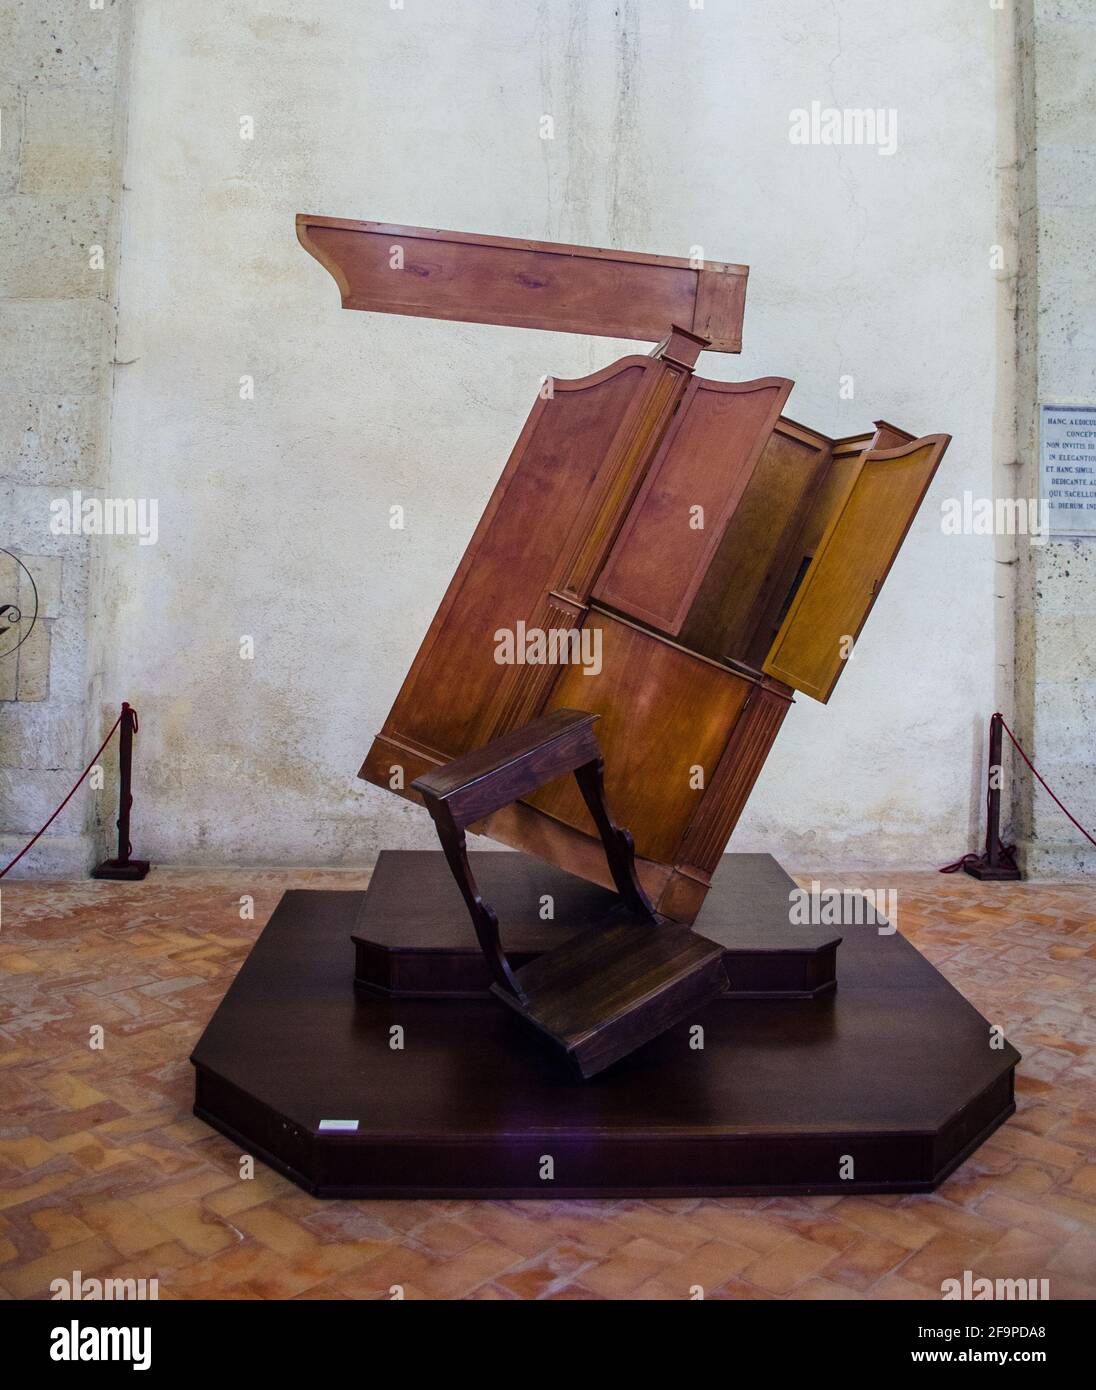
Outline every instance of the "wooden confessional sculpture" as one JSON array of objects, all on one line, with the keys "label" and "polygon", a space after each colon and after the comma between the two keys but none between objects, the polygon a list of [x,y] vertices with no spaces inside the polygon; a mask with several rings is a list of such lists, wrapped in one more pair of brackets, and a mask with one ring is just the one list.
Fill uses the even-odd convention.
[{"label": "wooden confessional sculpture", "polygon": [[[834,441],[781,415],[793,382],[774,377],[736,384],[694,375],[702,348],[738,349],[744,267],[694,270],[685,262],[374,224],[301,217],[301,242],[334,274],[348,307],[652,337],[665,335],[649,357],[631,355],[580,381],[553,380],[537,400],[399,695],[358,775],[383,787],[416,798],[415,778],[553,709],[571,707],[597,712],[609,805],[635,838],[640,882],[661,915],[692,923],[796,690],[828,700],[950,439],[945,434],[916,438],[880,420],[871,432]],[[486,817],[476,829],[600,884],[612,885],[589,813],[575,787],[561,782]],[[517,663],[498,665],[499,633],[514,633]],[[572,660],[584,629],[601,669]],[[526,661],[521,637],[530,637],[558,659]],[[669,307],[694,326],[683,329],[658,318]],[[626,330],[618,290],[628,290]],[[664,276],[678,276],[673,299]]]},{"label": "wooden confessional sculpture", "polygon": [[[942,434],[918,439],[883,421],[856,437],[834,440],[783,415],[792,382],[778,377],[729,384],[695,375],[700,350],[739,351],[746,267],[302,215],[298,237],[335,279],[347,308],[618,336],[657,344],[649,356],[629,355],[582,380],[549,382],[533,409],[361,775],[428,808],[444,851],[382,851],[366,891],[287,891],[194,1050],[196,1114],[315,1194],[336,1197],[562,1197],[930,1191],[1013,1111],[1014,1048],[985,1046],[989,1025],[891,925],[804,923],[789,910],[799,890],[771,856],[723,851],[796,690],[828,700],[949,440]],[[465,853],[466,829],[480,829],[528,853]],[[561,1085],[559,1054],[592,1084]]]},{"label": "wooden confessional sculpture", "polygon": [[[462,843],[466,824],[618,892],[645,916],[692,924],[796,689],[827,701],[947,445],[946,435],[919,439],[880,421],[872,434],[834,441],[782,417],[793,382],[776,376],[738,384],[707,380],[693,373],[702,348],[739,349],[744,266],[697,267],[660,258],[377,224],[300,217],[299,238],[336,278],[345,307],[662,338],[649,356],[629,356],[580,381],[552,381],[542,390],[392,710],[358,775],[428,805],[495,979],[494,991],[558,1041],[584,1071],[571,1023],[594,1026],[602,992],[586,981],[582,1004],[555,1009],[569,1024],[553,1029],[524,994],[500,947],[497,926],[475,890]],[[582,778],[528,777],[508,795],[459,797],[477,809],[452,820],[450,787],[464,782],[464,767],[505,766],[514,735],[572,709],[599,716],[608,803],[635,841],[637,884],[614,861],[605,805]],[[682,998],[711,984],[717,946],[689,957]],[[619,964],[589,957],[585,971],[620,976]],[[604,1066],[619,1054],[602,1038],[593,1050]],[[662,1027],[677,1020],[662,998]],[[604,1032],[621,1024],[603,1013]]]}]

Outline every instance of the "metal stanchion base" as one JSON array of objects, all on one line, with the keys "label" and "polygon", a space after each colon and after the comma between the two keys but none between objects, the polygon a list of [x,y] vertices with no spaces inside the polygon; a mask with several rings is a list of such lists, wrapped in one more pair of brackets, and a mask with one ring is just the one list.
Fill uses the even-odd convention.
[{"label": "metal stanchion base", "polygon": [[963,865],[964,872],[982,881],[1013,881],[1022,879],[1022,873],[1016,865],[1006,861],[991,865],[987,856],[983,854],[976,859]]},{"label": "metal stanchion base", "polygon": [[142,880],[147,874],[150,867],[150,861],[130,859],[123,861],[115,859],[108,859],[99,864],[92,872],[92,877],[99,879],[120,880]]}]

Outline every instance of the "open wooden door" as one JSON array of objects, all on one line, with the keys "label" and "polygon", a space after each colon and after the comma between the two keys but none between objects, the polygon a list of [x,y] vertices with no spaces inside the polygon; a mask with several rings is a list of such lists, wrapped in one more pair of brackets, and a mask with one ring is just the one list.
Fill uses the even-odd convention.
[{"label": "open wooden door", "polygon": [[795,592],[762,668],[767,674],[822,702],[827,702],[950,441],[950,435],[930,435],[893,449],[864,453]]}]

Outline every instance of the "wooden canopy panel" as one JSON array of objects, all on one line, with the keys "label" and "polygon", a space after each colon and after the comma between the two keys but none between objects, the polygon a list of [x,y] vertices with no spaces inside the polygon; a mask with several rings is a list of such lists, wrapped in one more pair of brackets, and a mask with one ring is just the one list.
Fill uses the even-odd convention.
[{"label": "wooden canopy panel", "polygon": [[823,702],[829,699],[951,438],[935,434],[889,450],[863,453],[797,590],[763,667],[768,674]]},{"label": "wooden canopy panel", "polygon": [[748,267],[706,260],[700,269],[685,259],[595,248],[297,214],[297,235],[302,245],[330,272],[340,289],[343,308],[659,342],[673,323],[708,339],[711,351],[740,352]]}]

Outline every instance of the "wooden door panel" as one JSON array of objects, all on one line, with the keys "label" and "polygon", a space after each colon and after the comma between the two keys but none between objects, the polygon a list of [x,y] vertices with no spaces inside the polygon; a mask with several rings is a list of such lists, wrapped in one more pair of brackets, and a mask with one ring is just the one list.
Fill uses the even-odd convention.
[{"label": "wooden door panel", "polygon": [[593,593],[597,600],[668,635],[679,635],[727,526],[771,434],[793,383],[785,379],[768,378],[746,383],[724,383],[694,378],[655,458]]},{"label": "wooden door panel", "polygon": [[[831,440],[781,417],[769,439],[707,571],[679,638],[686,646],[716,659],[729,658],[750,664],[756,632],[789,589],[800,558],[792,554],[795,538],[830,461]],[[774,620],[756,664],[765,656],[778,624]]]},{"label": "wooden door panel", "polygon": [[924,437],[898,449],[865,454],[840,508],[827,528],[765,661],[764,672],[825,703],[830,698],[850,650],[861,629],[933,477],[950,437],[938,435]]}]

